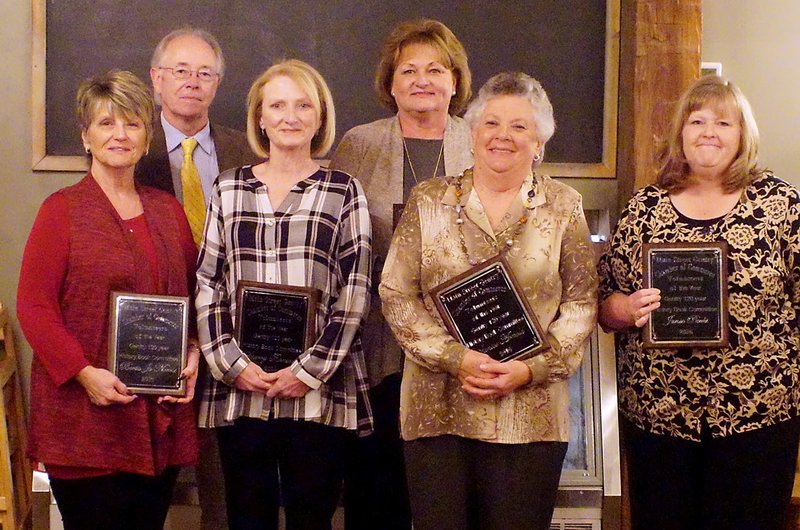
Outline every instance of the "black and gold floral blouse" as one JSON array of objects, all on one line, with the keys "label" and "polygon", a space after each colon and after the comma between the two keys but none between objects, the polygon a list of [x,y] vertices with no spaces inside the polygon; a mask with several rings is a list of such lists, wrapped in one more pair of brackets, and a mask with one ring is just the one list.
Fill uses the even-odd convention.
[{"label": "black and gold floral blouse", "polygon": [[641,246],[646,242],[700,242],[723,241],[728,243],[729,347],[720,349],[643,349],[641,329],[617,333],[616,340],[620,407],[624,416],[643,430],[698,441],[704,427],[714,438],[752,430],[796,417],[800,403],[800,332],[797,321],[800,302],[800,200],[794,187],[765,172],[744,191],[740,200],[731,212],[710,224],[691,223],[677,213],[665,190],[653,185],[642,188],[628,203],[607,252],[600,260],[601,300],[618,291],[628,295],[643,287]]}]

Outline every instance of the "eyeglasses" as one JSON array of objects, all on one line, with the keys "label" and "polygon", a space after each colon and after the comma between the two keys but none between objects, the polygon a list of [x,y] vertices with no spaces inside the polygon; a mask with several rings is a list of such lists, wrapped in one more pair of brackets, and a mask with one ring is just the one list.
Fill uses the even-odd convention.
[{"label": "eyeglasses", "polygon": [[172,75],[175,80],[185,80],[190,78],[194,73],[200,82],[210,82],[220,75],[219,74],[209,69],[192,70],[186,67],[180,66],[175,67],[159,67],[157,68],[171,71]]}]

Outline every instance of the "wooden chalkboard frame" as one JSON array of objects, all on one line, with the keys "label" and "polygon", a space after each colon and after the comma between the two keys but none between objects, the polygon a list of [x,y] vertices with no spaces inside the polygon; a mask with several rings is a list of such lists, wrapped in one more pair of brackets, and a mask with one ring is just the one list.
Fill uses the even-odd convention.
[{"label": "wooden chalkboard frame", "polygon": [[[618,111],[618,84],[620,29],[620,0],[606,0],[605,55],[605,64],[603,106],[603,123],[602,154],[600,163],[543,163],[538,172],[560,177],[589,177],[616,178],[617,123]],[[47,74],[46,53],[47,47],[46,22],[47,0],[32,0],[32,6],[32,167],[33,171],[68,171],[83,172],[88,169],[87,157],[57,155],[47,152],[46,139],[46,92]],[[564,9],[570,9],[567,3]]]}]

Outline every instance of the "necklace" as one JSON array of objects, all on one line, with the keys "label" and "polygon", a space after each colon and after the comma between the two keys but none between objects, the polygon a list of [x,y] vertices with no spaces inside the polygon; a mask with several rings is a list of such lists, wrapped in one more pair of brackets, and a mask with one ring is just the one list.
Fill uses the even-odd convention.
[{"label": "necklace", "polygon": [[[419,183],[408,148],[406,140],[403,135],[402,140],[405,154],[408,161],[409,165],[415,184]],[[437,174],[438,168],[441,161],[443,150],[444,142],[442,138],[442,141],[434,169],[432,173],[431,178],[435,177]]]},{"label": "necklace", "polygon": [[[505,240],[503,245],[494,240],[489,241],[495,251],[499,255],[511,248],[512,248],[527,222],[533,207],[532,201],[536,194],[535,185],[535,173],[531,173],[531,186],[527,193],[527,197],[525,203],[525,210],[518,220],[514,223],[513,227],[509,227],[506,231],[513,228],[513,232]],[[464,221],[463,212],[465,205],[462,205],[463,187],[463,181],[466,176],[472,176],[472,169],[468,169],[456,178],[455,187],[456,203],[455,210],[457,214],[456,224],[458,227],[460,245],[470,264],[474,266],[480,263],[478,259],[470,256],[466,242],[463,229]]]}]

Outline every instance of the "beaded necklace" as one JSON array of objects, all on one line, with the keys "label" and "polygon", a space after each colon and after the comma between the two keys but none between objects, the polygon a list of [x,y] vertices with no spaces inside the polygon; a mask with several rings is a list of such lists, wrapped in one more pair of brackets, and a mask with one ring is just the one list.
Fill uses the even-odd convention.
[{"label": "beaded necklace", "polygon": [[[528,191],[525,203],[525,209],[523,213],[513,226],[513,233],[504,241],[505,245],[500,244],[494,239],[490,240],[490,243],[499,256],[512,247],[527,222],[533,207],[532,201],[536,194],[535,187],[535,173],[531,173],[531,186]],[[456,223],[458,227],[460,245],[470,264],[476,266],[479,262],[478,258],[471,257],[467,247],[463,229],[464,220],[463,215],[464,206],[462,205],[463,187],[463,180],[467,175],[472,176],[472,169],[468,169],[457,177],[455,184],[455,193],[457,202],[455,209],[457,216]]]}]

